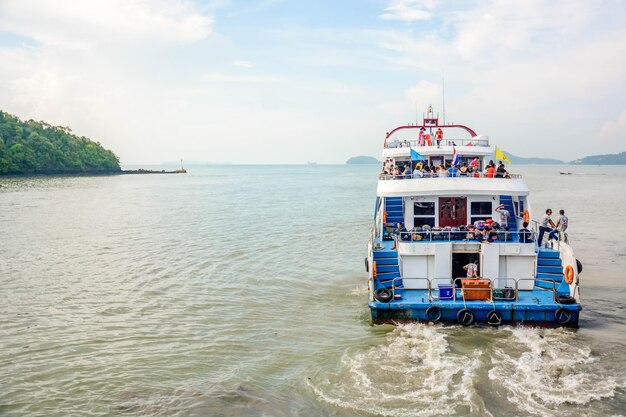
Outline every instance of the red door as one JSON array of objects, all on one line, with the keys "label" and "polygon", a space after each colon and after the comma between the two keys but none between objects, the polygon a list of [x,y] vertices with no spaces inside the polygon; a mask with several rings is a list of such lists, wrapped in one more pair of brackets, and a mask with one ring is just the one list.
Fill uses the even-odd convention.
[{"label": "red door", "polygon": [[439,200],[439,226],[444,227],[449,226],[453,227],[467,224],[467,197],[441,197]]}]

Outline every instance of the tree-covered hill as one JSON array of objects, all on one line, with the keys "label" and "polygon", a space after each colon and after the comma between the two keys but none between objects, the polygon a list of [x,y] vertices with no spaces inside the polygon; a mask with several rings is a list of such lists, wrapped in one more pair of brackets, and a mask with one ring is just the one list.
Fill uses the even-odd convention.
[{"label": "tree-covered hill", "polygon": [[55,127],[43,122],[37,122],[32,120],[24,121],[10,114],[0,111],[0,175],[21,174],[87,173],[120,172],[119,158],[112,152],[103,148],[100,144],[92,141],[85,137],[79,137],[71,133],[70,129],[66,127]]}]

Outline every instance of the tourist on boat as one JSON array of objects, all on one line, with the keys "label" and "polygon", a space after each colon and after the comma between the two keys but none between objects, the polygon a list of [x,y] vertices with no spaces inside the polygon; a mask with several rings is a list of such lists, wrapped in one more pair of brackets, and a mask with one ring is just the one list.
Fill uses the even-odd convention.
[{"label": "tourist on boat", "polygon": [[391,158],[388,158],[385,163],[384,167],[387,172],[391,172],[393,165]]},{"label": "tourist on boat", "polygon": [[545,232],[549,233],[552,229],[556,227],[551,218],[552,211],[551,209],[547,209],[540,222],[538,239],[537,241],[539,246],[541,246],[543,242],[543,237]]},{"label": "tourist on boat", "polygon": [[397,179],[400,175],[399,167],[396,165],[397,166],[393,166],[393,172],[392,170],[393,179]]},{"label": "tourist on boat", "polygon": [[459,169],[458,177],[466,177],[470,174],[468,165],[465,161],[462,166]]},{"label": "tourist on boat", "polygon": [[388,174],[388,173],[384,168],[379,175],[379,179],[385,179],[385,178]]},{"label": "tourist on boat", "polygon": [[437,168],[433,165],[430,169],[431,173],[431,177],[434,178],[438,177],[438,172]]},{"label": "tourist on boat", "polygon": [[487,173],[484,175],[488,178],[494,178],[496,171],[495,167],[492,165],[488,165],[488,166],[485,172]]},{"label": "tourist on boat", "polygon": [[437,170],[438,176],[439,177],[446,177],[448,176],[448,172],[445,167],[445,165],[440,165]]},{"label": "tourist on boat", "polygon": [[457,177],[459,173],[459,171],[456,165],[452,165],[448,168],[447,172],[449,177]]},{"label": "tourist on boat", "polygon": [[443,139],[443,132],[440,128],[439,127],[435,133],[436,143],[438,148],[440,148],[440,144]]},{"label": "tourist on boat", "polygon": [[499,204],[495,209],[495,210],[499,215],[499,223],[504,227],[508,226],[509,217],[510,219],[510,214],[508,210],[506,210],[504,204]]},{"label": "tourist on boat", "polygon": [[469,263],[462,268],[466,270],[466,274],[467,278],[473,279],[477,279],[479,278],[478,273],[478,260],[474,260]]},{"label": "tourist on boat", "polygon": [[532,233],[528,228],[529,223],[527,222],[523,222],[522,227],[523,225],[522,229],[520,229],[518,233],[520,242],[523,243],[529,243],[533,241],[532,238]]},{"label": "tourist on boat", "polygon": [[497,166],[495,177],[498,178],[503,178],[507,176],[508,176],[508,172],[506,170],[504,165],[502,161],[499,161],[498,168]]},{"label": "tourist on boat", "polygon": [[568,219],[566,215],[565,217],[564,210],[561,209],[559,213],[560,215],[559,219],[558,220],[554,229],[550,231],[548,240],[551,241],[552,239],[557,240],[559,240],[559,237],[560,233],[564,233],[568,226]]},{"label": "tourist on boat", "polygon": [[421,178],[425,175],[423,173],[421,164],[416,164],[416,165],[413,171],[412,176],[414,178]]},{"label": "tourist on boat", "polygon": [[424,139],[427,146],[431,146],[432,144],[431,139],[431,135],[429,133],[425,133],[424,135]]},{"label": "tourist on boat", "polygon": [[418,146],[424,146],[424,140],[425,128],[420,128],[420,130],[418,136]]},{"label": "tourist on boat", "polygon": [[405,166],[402,174],[404,178],[411,178],[411,169],[409,164],[405,165]]},{"label": "tourist on boat", "polygon": [[469,167],[471,167],[474,171],[478,171],[479,170],[480,162],[478,157],[476,157],[470,162]]}]

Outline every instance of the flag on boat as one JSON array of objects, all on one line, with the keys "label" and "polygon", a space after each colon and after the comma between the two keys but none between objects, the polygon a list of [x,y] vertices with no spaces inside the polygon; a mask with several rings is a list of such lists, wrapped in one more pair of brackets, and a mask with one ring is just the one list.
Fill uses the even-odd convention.
[{"label": "flag on boat", "polygon": [[495,159],[498,160],[503,160],[507,162],[509,164],[511,164],[511,162],[509,158],[496,146],[495,151]]},{"label": "flag on boat", "polygon": [[425,161],[425,159],[422,155],[412,148],[411,148],[410,154],[411,152],[411,161]]},{"label": "flag on boat", "polygon": [[451,164],[451,166],[455,166],[459,164],[459,160],[457,152],[456,147],[453,147],[453,156]]}]

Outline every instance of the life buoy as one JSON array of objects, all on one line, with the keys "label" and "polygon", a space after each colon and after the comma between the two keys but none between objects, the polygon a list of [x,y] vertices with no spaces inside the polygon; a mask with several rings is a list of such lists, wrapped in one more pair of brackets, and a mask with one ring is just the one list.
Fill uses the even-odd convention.
[{"label": "life buoy", "polygon": [[383,212],[383,224],[386,224],[387,222],[387,214],[386,210],[384,211]]},{"label": "life buoy", "polygon": [[572,284],[574,280],[574,270],[572,266],[570,265],[568,265],[565,269],[565,282],[568,284]]},{"label": "life buoy", "polygon": [[441,308],[431,305],[431,306],[427,308],[425,312],[426,318],[429,321],[435,323],[440,321],[442,317],[442,312]]},{"label": "life buoy", "polygon": [[376,261],[373,261],[372,264],[372,268],[373,278],[376,278],[377,276],[377,266]]},{"label": "life buoy", "polygon": [[523,215],[523,221],[528,223],[530,219],[530,215],[528,210],[524,210]]}]

